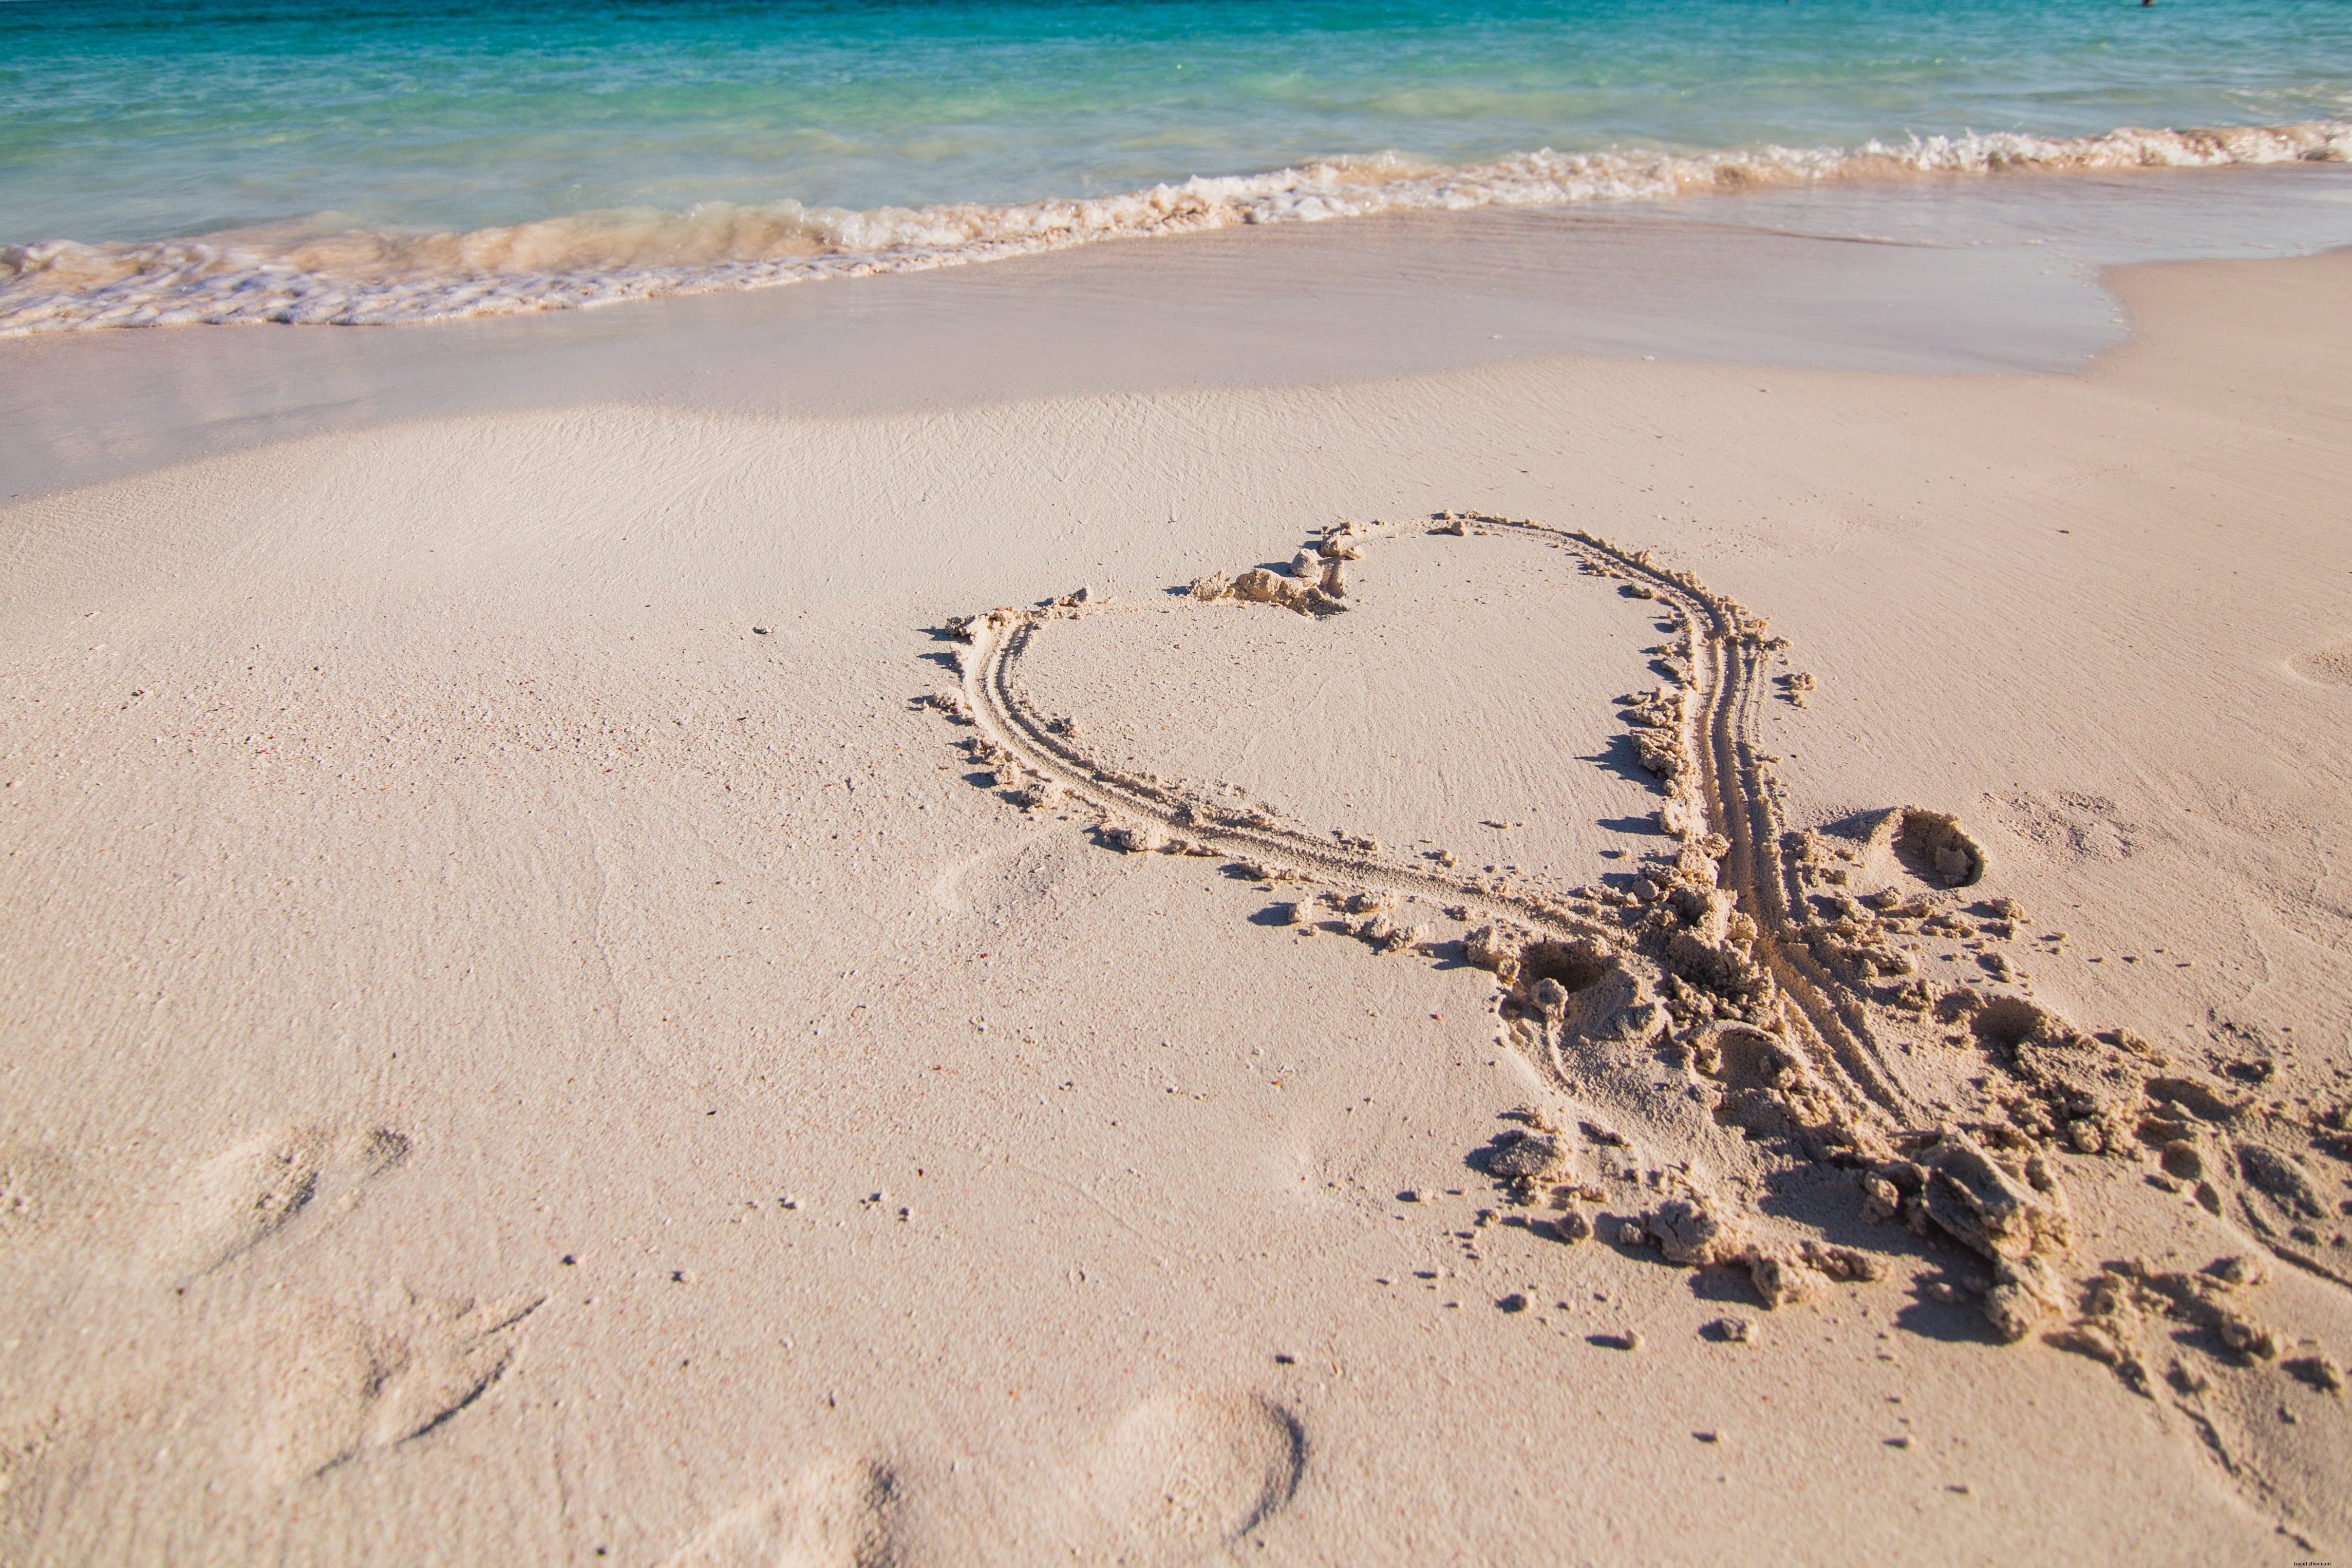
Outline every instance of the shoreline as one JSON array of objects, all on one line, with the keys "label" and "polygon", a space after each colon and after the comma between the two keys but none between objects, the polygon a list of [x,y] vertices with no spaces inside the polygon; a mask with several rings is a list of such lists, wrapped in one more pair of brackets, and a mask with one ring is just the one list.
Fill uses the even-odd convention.
[{"label": "shoreline", "polygon": [[1431,166],[1391,153],[1320,159],[1257,173],[1191,178],[1116,193],[1000,204],[950,202],[917,208],[811,209],[793,200],[748,205],[709,201],[683,212],[590,211],[462,233],[314,232],[310,220],[147,243],[88,245],[60,238],[0,247],[0,335],[127,326],[243,324],[378,325],[467,319],[945,268],[1078,249],[1111,239],[1176,237],[1242,227],[1328,222],[1407,213],[1674,204],[1696,195],[1906,185],[2018,176],[2144,177],[2147,172],[2341,164],[2352,154],[2352,120],[2178,129],[2126,127],[2086,137],[1972,132],[1843,147],[1752,146],[1704,152],[1516,152],[1460,167]]},{"label": "shoreline", "polygon": [[2120,316],[2098,273],[2125,261],[2313,250],[2352,242],[2343,214],[2352,167],[2003,179],[1975,192],[1796,191],[1691,199],[1667,208],[1417,214],[1180,236],[938,272],[834,281],[820,288],[696,296],[572,311],[349,332],[318,328],[159,329],[0,339],[0,463],[20,499],[273,441],[405,421],[622,402],[760,416],[928,412],[1043,396],[1346,382],[1553,354],[1889,372],[2062,373],[2123,341]]},{"label": "shoreline", "polygon": [[[2294,1206],[2343,1195],[2350,812],[2352,561],[2340,509],[2352,464],[2352,255],[2133,265],[2106,274],[2136,331],[2119,342],[2100,296],[2027,266],[1887,275],[1927,248],[1645,229],[1598,285],[1553,225],[1492,225],[1484,280],[1435,225],[1264,246],[1239,311],[1214,242],[1133,267],[1112,248],[761,313],[664,304],[536,351],[529,334],[193,335],[44,357],[48,425],[19,404],[16,440],[89,436],[52,492],[5,506],[12,586],[0,605],[5,907],[0,1543],[22,1561],[431,1558],[703,1563],[795,1550],[851,1561],[1696,1562],[2030,1554],[2245,1559],[2352,1541],[2341,1487],[2352,1421],[2316,1368],[2352,1360],[2341,1217]],[[1611,932],[1677,853],[1633,718],[1694,682],[1657,598],[1525,540],[1429,533],[1444,510],[1538,518],[1695,577],[1759,660],[1712,765],[1768,768],[1776,817],[1857,906],[1838,942],[1912,955],[1936,1000],[1914,1018],[1892,973],[1852,983],[1901,1106],[2053,1172],[2065,1200],[2025,1197],[2052,1299],[2018,1344],[1987,1328],[2000,1267],[1948,1218],[1872,1218],[1874,1164],[1738,1133],[1748,1091],[1794,1115],[1805,1095],[1665,1043],[1500,983],[1433,906],[1426,952],[1277,916],[1355,873],[1254,881],[1224,857],[1116,852],[1084,817],[1014,790],[936,698],[965,675],[948,618],[1091,591],[1003,683],[1008,712],[1120,771],[1267,801],[1305,835],[1586,899]],[[1199,577],[1268,571],[1374,517],[1336,615],[1181,594]],[[1906,806],[1958,821],[1979,875],[1957,890],[1854,824]],[[1789,1272],[1682,1247],[1666,1206],[1706,1183],[1713,1212]],[[2072,371],[1892,371],[1884,360],[2051,341]],[[1517,1205],[1496,1153],[1550,1137],[1565,1203]],[[1678,1036],[1728,993],[1656,979]],[[1532,348],[1477,335],[1551,310]],[[1801,363],[1704,362],[1729,340]],[[1759,246],[1780,272],[1725,301]],[[122,409],[110,474],[100,382]]]}]

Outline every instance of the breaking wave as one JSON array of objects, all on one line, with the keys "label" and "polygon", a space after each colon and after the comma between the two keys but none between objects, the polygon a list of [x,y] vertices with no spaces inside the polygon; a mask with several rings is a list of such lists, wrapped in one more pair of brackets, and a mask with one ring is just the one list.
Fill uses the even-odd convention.
[{"label": "breaking wave", "polygon": [[681,212],[612,209],[468,232],[405,233],[336,228],[330,220],[152,243],[90,245],[64,240],[0,247],[0,336],[94,328],[212,323],[390,324],[600,305],[677,294],[764,287],[830,277],[919,270],[1067,248],[1091,242],[1400,212],[1665,199],[1695,193],[2031,171],[2057,173],[2352,161],[2352,120],[2180,131],[2125,129],[2082,139],[1979,133],[1845,149],[1752,148],[1693,154],[1534,152],[1458,167],[1433,167],[1393,154],[1321,161],[1253,175],[1203,178],[1097,198],[858,210],[709,203]]}]

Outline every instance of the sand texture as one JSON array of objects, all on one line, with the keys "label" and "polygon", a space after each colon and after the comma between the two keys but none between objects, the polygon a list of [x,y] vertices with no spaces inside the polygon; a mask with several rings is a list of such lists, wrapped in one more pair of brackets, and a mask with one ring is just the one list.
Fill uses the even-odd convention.
[{"label": "sand texture", "polygon": [[2125,270],[2134,337],[2074,376],[1930,376],[1539,356],[1386,379],[1063,395],[832,417],[610,401],[317,433],[0,509],[0,1562],[607,1562],[683,1564],[2282,1562],[2352,1551],[2352,254]]}]

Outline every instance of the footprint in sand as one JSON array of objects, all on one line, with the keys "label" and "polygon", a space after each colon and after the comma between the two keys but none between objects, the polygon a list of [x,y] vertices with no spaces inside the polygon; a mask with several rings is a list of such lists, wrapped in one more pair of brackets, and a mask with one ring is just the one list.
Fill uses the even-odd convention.
[{"label": "footprint in sand", "polygon": [[541,1299],[535,1291],[491,1301],[431,1300],[396,1290],[354,1312],[261,1291],[248,1303],[227,1303],[205,1321],[157,1323],[153,1341],[0,1415],[0,1563],[116,1561],[122,1520],[229,1511],[257,1519],[281,1505],[280,1489],[299,1489],[341,1466],[423,1437],[484,1396],[512,1364],[519,1329]]},{"label": "footprint in sand", "polygon": [[664,1568],[890,1568],[901,1561],[894,1539],[893,1517],[898,1500],[897,1480],[888,1467],[870,1459],[837,1457],[810,1467],[788,1482],[721,1515],[664,1564]]},{"label": "footprint in sand", "polygon": [[1153,1396],[1136,1406],[1081,1458],[1068,1479],[1076,1561],[1152,1568],[1197,1561],[1230,1547],[1286,1506],[1296,1490],[1305,1463],[1304,1432],[1290,1413],[1259,1397],[1182,1390]]},{"label": "footprint in sand", "polygon": [[407,1137],[384,1129],[343,1135],[320,1125],[294,1125],[265,1132],[213,1158],[193,1174],[166,1202],[148,1239],[148,1253],[159,1276],[183,1286],[250,1250],[314,1207],[350,1203],[362,1185],[404,1162],[411,1149]]},{"label": "footprint in sand", "polygon": [[[1047,1548],[1034,1560],[1129,1568],[1172,1568],[1224,1552],[1288,1504],[1305,1462],[1304,1435],[1291,1415],[1261,1398],[1184,1390],[1155,1396],[1137,1405],[1063,1470],[1060,1486],[1047,1488]],[[909,1561],[899,1515],[906,1500],[892,1468],[876,1459],[835,1457],[812,1466],[783,1485],[721,1514],[663,1564],[663,1568],[897,1568]]]},{"label": "footprint in sand", "polygon": [[[83,1292],[84,1356],[0,1416],[0,1562],[81,1561],[121,1555],[91,1543],[117,1541],[123,1518],[231,1510],[258,1516],[279,1488],[299,1488],[345,1464],[421,1438],[480,1400],[511,1367],[521,1326],[543,1298],[536,1291],[496,1299],[431,1299],[393,1285],[368,1298],[330,1303],[284,1293],[261,1273],[215,1291],[186,1291],[185,1285],[246,1254],[268,1266],[270,1238],[349,1207],[370,1181],[406,1160],[411,1144],[400,1134],[299,1124],[259,1134],[199,1165],[143,1216],[147,1228],[131,1243],[136,1260],[183,1293],[159,1313],[152,1298],[108,1295],[134,1316],[104,1313]],[[14,1245],[62,1237],[85,1205],[73,1169],[45,1150],[0,1150],[0,1239]],[[75,1261],[87,1264],[93,1249],[77,1245]]]},{"label": "footprint in sand", "polygon": [[260,1468],[273,1479],[287,1483],[314,1477],[371,1450],[387,1448],[432,1430],[477,1400],[504,1374],[512,1360],[517,1329],[544,1298],[530,1291],[488,1301],[432,1300],[404,1293],[382,1302],[368,1320],[319,1309],[270,1336],[277,1366],[258,1435]]}]

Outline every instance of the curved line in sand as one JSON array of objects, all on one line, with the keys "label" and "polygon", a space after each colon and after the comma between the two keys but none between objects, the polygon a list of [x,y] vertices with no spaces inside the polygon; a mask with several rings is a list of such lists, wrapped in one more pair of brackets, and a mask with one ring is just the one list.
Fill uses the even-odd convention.
[{"label": "curved line in sand", "polygon": [[[1915,1121],[1916,1104],[1892,1076],[1860,998],[1811,956],[1802,932],[1792,870],[1780,852],[1782,829],[1758,740],[1767,648],[1762,623],[1686,573],[1671,572],[1595,535],[1472,513],[1464,518],[1501,534],[1537,538],[1612,576],[1633,580],[1675,609],[1691,630],[1694,655],[1685,686],[1697,700],[1697,712],[1684,720],[1683,741],[1696,759],[1706,829],[1729,841],[1719,880],[1759,929],[1754,949],[1790,1003],[1787,1020],[1813,1065],[1844,1089],[1850,1108],[1895,1128]],[[1251,812],[1212,813],[1152,781],[1097,763],[1034,715],[1015,689],[1018,663],[1054,616],[1050,611],[1015,615],[1008,623],[972,622],[973,655],[965,663],[964,696],[974,724],[1020,764],[1107,813],[1126,813],[1160,822],[1209,852],[1277,857],[1344,885],[1373,883],[1436,895],[1487,915],[1528,924],[1539,932],[1621,946],[1619,933],[1545,899],[1372,852],[1339,849]]]}]

